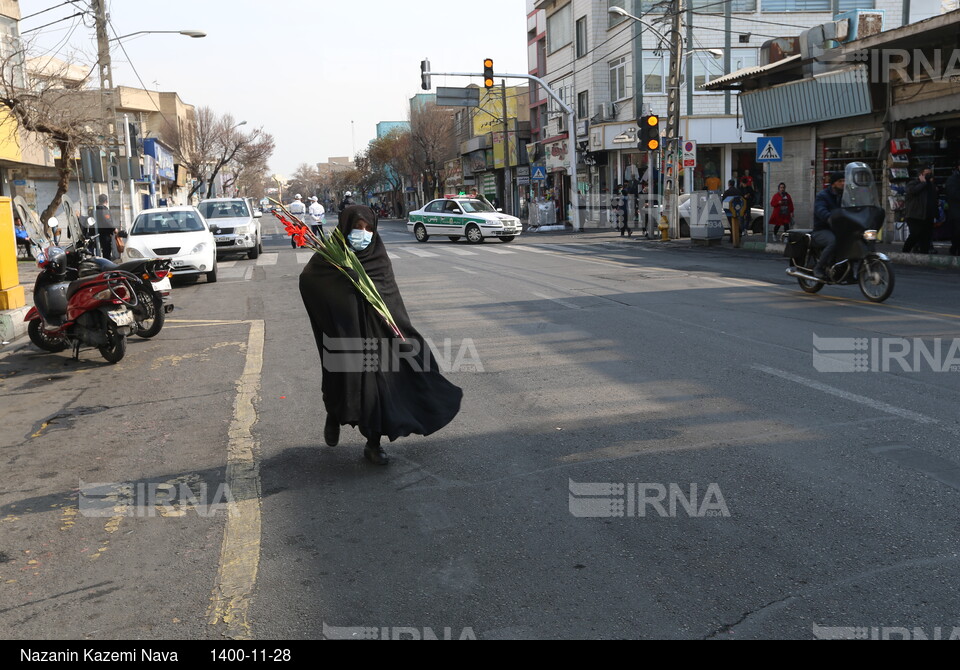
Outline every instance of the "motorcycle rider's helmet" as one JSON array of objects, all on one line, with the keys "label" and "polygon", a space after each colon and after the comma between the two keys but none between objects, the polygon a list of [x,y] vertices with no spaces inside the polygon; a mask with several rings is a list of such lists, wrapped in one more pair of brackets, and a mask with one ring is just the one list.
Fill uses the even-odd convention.
[{"label": "motorcycle rider's helmet", "polygon": [[65,274],[67,267],[67,256],[65,251],[59,247],[48,247],[41,255],[38,259],[38,266],[42,269],[49,272],[54,275],[59,276]]}]

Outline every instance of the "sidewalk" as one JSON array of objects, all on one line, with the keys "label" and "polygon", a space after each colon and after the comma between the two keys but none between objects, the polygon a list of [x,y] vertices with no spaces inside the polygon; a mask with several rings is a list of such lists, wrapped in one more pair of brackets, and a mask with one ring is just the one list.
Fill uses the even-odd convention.
[{"label": "sidewalk", "polygon": [[[540,239],[555,242],[566,240],[584,243],[614,242],[628,244],[640,244],[680,250],[723,250],[737,252],[728,236],[724,238],[721,244],[709,247],[696,245],[688,238],[664,242],[657,240],[649,240],[635,233],[632,237],[622,237],[613,228],[588,228],[580,232],[570,230],[560,231],[532,232],[525,230],[521,239]],[[934,245],[938,253],[929,255],[913,254],[905,254],[901,251],[903,243],[892,243],[882,243],[877,245],[877,250],[889,256],[895,264],[902,265],[943,269],[960,270],[960,257],[949,256],[950,242],[939,242]],[[779,242],[764,242],[761,234],[747,234],[743,239],[740,251],[759,252],[782,255],[784,250],[784,244]]]},{"label": "sidewalk", "polygon": [[26,341],[27,323],[23,320],[26,314],[33,305],[33,288],[36,278],[40,271],[35,261],[18,260],[18,271],[20,285],[24,288],[25,300],[25,307],[14,310],[0,311],[0,355],[15,348],[15,344],[18,348],[22,343]]}]

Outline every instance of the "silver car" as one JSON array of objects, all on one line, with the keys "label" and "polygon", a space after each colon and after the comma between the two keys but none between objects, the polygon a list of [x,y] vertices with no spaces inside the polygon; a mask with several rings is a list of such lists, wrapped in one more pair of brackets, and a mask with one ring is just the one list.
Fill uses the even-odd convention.
[{"label": "silver car", "polygon": [[243,198],[219,198],[200,201],[198,208],[213,230],[215,235],[218,257],[233,253],[245,253],[251,259],[256,259],[263,252],[260,219],[261,213],[253,211],[248,200]]}]

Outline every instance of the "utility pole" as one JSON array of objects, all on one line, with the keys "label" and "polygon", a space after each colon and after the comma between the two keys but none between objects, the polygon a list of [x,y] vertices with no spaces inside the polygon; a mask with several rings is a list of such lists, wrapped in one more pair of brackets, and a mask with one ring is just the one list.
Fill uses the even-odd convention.
[{"label": "utility pole", "polygon": [[504,201],[503,206],[506,213],[513,214],[512,179],[510,163],[510,151],[507,98],[505,80],[501,80],[503,123],[504,171]]},{"label": "utility pole", "polygon": [[[120,179],[119,146],[117,139],[117,117],[115,93],[112,75],[112,65],[107,27],[106,0],[90,0],[95,17],[98,52],[98,63],[100,83],[101,111],[103,122],[103,143],[107,158],[107,179],[109,195],[121,198],[119,203],[111,203],[115,221],[123,222],[122,212],[123,188]],[[133,214],[131,202],[131,215]]]},{"label": "utility pole", "polygon": [[679,167],[677,158],[679,154],[680,144],[679,130],[680,126],[680,83],[682,71],[683,48],[682,41],[682,24],[683,0],[672,0],[672,13],[670,47],[671,45],[671,66],[668,84],[666,160],[667,177],[665,181],[664,196],[664,205],[671,236],[679,237],[678,195],[679,191]]}]

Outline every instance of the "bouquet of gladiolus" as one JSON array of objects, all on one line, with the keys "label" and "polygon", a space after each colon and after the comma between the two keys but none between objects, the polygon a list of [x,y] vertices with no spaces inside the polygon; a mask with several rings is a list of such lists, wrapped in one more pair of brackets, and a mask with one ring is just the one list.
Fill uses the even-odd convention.
[{"label": "bouquet of gladiolus", "polygon": [[338,228],[330,235],[325,235],[322,230],[318,236],[297,217],[289,212],[281,203],[271,199],[281,212],[275,210],[274,214],[284,226],[287,234],[291,236],[297,247],[310,249],[345,275],[379,315],[384,319],[396,336],[405,340],[389,310],[372,280]]}]

